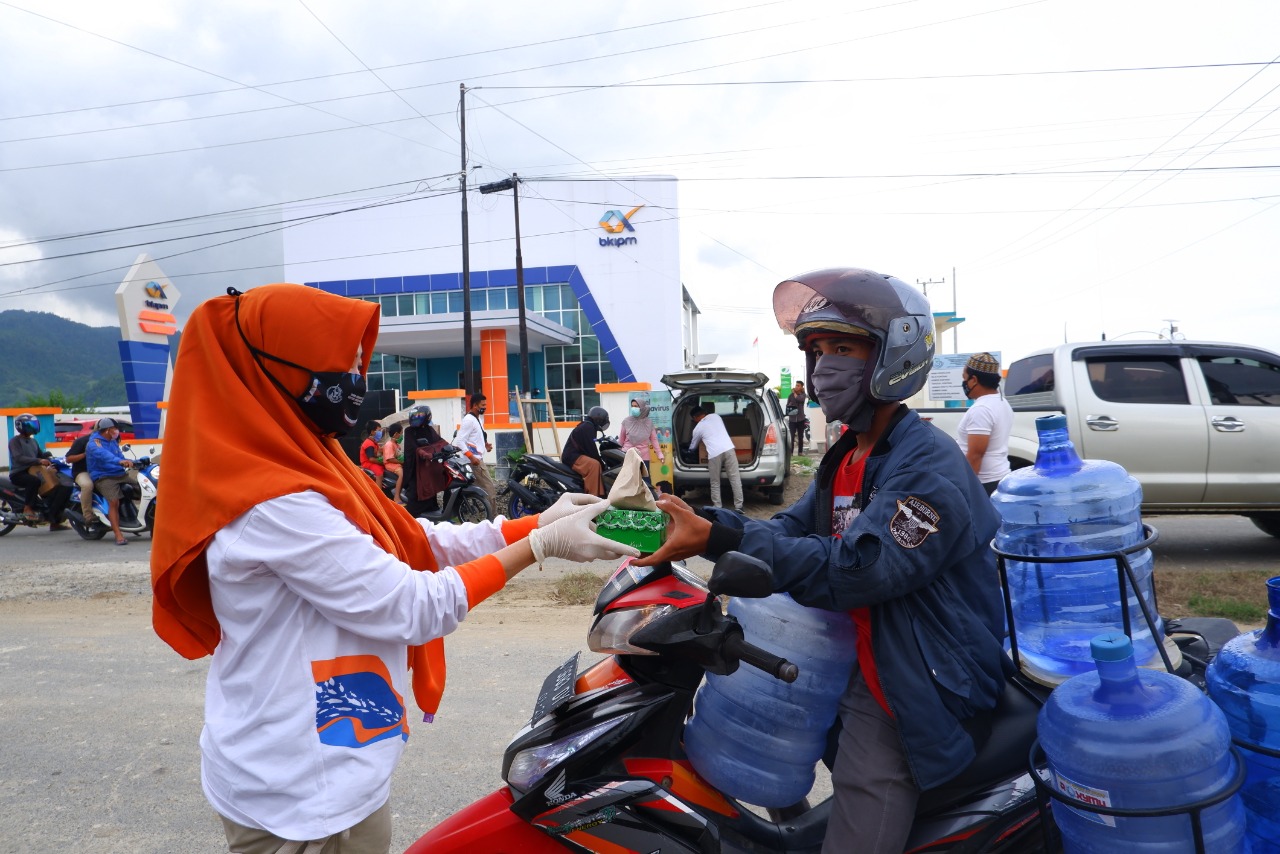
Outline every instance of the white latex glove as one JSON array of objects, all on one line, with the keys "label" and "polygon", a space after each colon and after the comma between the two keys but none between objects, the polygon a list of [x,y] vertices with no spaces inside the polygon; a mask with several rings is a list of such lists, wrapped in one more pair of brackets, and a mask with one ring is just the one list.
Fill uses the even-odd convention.
[{"label": "white latex glove", "polygon": [[548,557],[557,557],[577,562],[608,559],[617,559],[625,556],[638,557],[640,552],[633,547],[612,541],[595,533],[593,519],[610,508],[608,502],[601,501],[562,518],[545,527],[539,527],[530,532],[528,538],[536,561],[540,564]]},{"label": "white latex glove", "polygon": [[606,501],[606,499],[583,493],[565,493],[551,506],[539,515],[538,528],[544,528],[556,521],[572,514],[585,507],[591,506]]}]

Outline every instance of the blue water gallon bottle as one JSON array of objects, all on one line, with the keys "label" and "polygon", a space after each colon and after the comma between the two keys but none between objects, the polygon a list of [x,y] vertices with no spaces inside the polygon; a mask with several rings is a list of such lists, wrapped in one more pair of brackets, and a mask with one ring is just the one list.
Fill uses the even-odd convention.
[{"label": "blue water gallon bottle", "polygon": [[[1162,809],[1183,806],[1213,797],[1228,788],[1238,773],[1227,722],[1220,710],[1190,682],[1164,672],[1138,669],[1129,638],[1117,633],[1095,637],[1090,644],[1097,671],[1076,676],[1056,688],[1039,714],[1037,732],[1051,771],[1050,785],[1061,794],[1085,804],[1122,809]],[[1156,817],[1114,817],[1075,809],[1054,799],[1051,808],[1068,854],[1146,854],[1195,851],[1195,838],[1189,814]],[[1205,851],[1219,854],[1250,851],[1245,838],[1245,814],[1238,793],[1200,813]]]},{"label": "blue water gallon bottle", "polygon": [[[1064,414],[1036,418],[1039,446],[1035,464],[1012,472],[1002,480],[992,499],[1002,519],[995,541],[1000,550],[1013,555],[1061,557],[1111,552],[1136,545],[1144,539],[1140,513],[1142,486],[1119,465],[1105,460],[1081,460],[1069,438]],[[1015,636],[1025,672],[1051,685],[1093,669],[1089,640],[1100,633],[1123,631],[1123,613],[1115,559],[1062,563],[1042,563],[1005,560],[1013,609]],[[1138,588],[1125,587],[1136,660],[1143,665],[1159,659],[1157,645],[1163,642],[1163,624],[1156,611],[1150,549],[1128,554]],[[1154,635],[1141,612],[1139,596],[1145,601],[1157,625]]]},{"label": "blue water gallon bottle", "polygon": [[839,700],[850,680],[856,656],[854,624],[848,614],[800,606],[785,593],[762,599],[732,599],[727,612],[740,621],[747,641],[797,664],[800,674],[794,683],[786,683],[745,664],[728,676],[709,674],[696,696],[694,714],[684,730],[684,748],[697,773],[722,792],[744,802],[765,807],[785,807],[806,797],[815,780],[815,766],[824,753],[828,732],[837,717]]},{"label": "blue water gallon bottle", "polygon": [[1211,664],[1206,674],[1209,694],[1225,714],[1233,737],[1242,748],[1248,775],[1240,793],[1247,811],[1248,831],[1254,854],[1280,854],[1280,758],[1262,751],[1280,751],[1280,576],[1267,581],[1269,608],[1266,627],[1239,636],[1226,645]]}]

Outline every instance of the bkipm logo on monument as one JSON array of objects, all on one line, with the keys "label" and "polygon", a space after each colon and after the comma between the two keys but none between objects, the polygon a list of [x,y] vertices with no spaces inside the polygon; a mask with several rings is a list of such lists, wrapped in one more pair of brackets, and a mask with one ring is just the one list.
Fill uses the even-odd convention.
[{"label": "bkipm logo on monument", "polygon": [[[600,218],[599,226],[612,236],[636,231],[629,220],[644,206],[640,204],[624,214],[619,210],[609,210]],[[635,236],[623,237],[605,237],[599,238],[599,246],[604,247],[618,247],[638,244],[638,240]]]}]

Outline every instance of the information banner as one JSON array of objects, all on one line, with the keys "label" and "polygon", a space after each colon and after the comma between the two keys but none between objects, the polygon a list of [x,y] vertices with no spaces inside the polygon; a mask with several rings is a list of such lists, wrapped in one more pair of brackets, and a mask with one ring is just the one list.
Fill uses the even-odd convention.
[{"label": "information banner", "polygon": [[[928,398],[934,401],[966,401],[962,379],[963,370],[972,353],[963,353],[959,354],[935,354],[933,366],[928,379]],[[998,361],[1002,357],[999,351],[985,351],[991,353]]]},{"label": "information banner", "polygon": [[644,393],[648,398],[650,418],[657,433],[663,456],[662,460],[651,458],[649,462],[651,479],[654,486],[667,493],[673,492],[673,470],[672,395],[669,389]]}]

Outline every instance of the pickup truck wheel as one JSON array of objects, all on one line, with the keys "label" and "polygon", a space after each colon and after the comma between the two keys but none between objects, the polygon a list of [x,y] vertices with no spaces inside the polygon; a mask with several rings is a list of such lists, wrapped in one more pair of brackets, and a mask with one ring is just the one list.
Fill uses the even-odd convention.
[{"label": "pickup truck wheel", "polygon": [[1280,537],[1280,513],[1255,514],[1248,517],[1258,529],[1274,537]]}]

